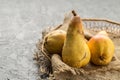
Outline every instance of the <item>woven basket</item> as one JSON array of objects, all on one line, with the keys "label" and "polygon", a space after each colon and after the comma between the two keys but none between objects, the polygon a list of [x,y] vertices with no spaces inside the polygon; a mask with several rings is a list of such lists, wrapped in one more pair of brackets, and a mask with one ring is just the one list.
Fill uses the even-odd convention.
[{"label": "woven basket", "polygon": [[44,49],[44,45],[42,44],[44,39],[44,36],[51,31],[58,29],[60,29],[60,25],[59,27],[55,27],[51,29],[52,28],[47,28],[47,29],[43,31],[42,36],[43,34],[43,39],[39,40],[37,44],[37,50],[35,55],[35,59],[37,62],[40,68],[39,70],[41,77],[42,78],[46,78],[51,80],[55,79],[53,80],[119,80],[120,78],[120,63],[119,58],[120,60],[120,53],[119,55],[120,49],[120,23],[114,22],[109,20],[101,19],[82,19],[85,29],[89,31],[90,33],[94,34],[99,31],[103,30],[107,31],[110,37],[113,41],[115,45],[115,55],[117,55],[117,57],[114,56],[113,59],[109,65],[105,66],[96,66],[90,63],[85,67],[79,69],[73,68],[67,65],[63,62],[62,61],[60,56],[56,54],[52,55],[52,57],[46,54],[49,53]]}]

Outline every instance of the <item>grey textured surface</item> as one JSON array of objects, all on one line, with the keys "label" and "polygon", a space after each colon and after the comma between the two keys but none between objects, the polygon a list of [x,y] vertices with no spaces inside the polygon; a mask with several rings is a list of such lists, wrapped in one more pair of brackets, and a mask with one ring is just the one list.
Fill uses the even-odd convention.
[{"label": "grey textured surface", "polygon": [[35,42],[36,44],[37,40],[41,38],[41,31],[48,26],[53,26],[62,23],[64,16],[65,13],[70,11],[73,9],[74,9],[79,13],[82,18],[105,18],[120,22],[120,0],[0,0],[0,80],[36,80],[39,78],[37,70],[37,66],[35,65],[33,60],[32,60],[35,47]]}]

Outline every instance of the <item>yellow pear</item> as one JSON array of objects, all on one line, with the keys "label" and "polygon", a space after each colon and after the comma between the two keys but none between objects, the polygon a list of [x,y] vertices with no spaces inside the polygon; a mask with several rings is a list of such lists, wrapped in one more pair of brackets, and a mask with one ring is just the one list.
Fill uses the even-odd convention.
[{"label": "yellow pear", "polygon": [[65,63],[72,67],[79,68],[84,66],[87,65],[90,59],[90,52],[87,44],[86,43],[84,36],[83,27],[82,22],[79,16],[75,15],[74,16],[71,21],[68,28],[65,41],[64,44],[62,52],[62,58]]},{"label": "yellow pear", "polygon": [[53,31],[46,35],[44,41],[44,46],[47,51],[51,54],[60,54],[61,55],[62,50],[65,38],[66,38],[66,32],[62,30],[57,30]]},{"label": "yellow pear", "polygon": [[114,54],[114,45],[112,41],[108,36],[108,34],[104,31],[100,31],[99,33],[94,36],[88,41],[88,45],[91,53],[91,62],[97,65],[105,65],[109,64],[112,59],[112,58]]}]

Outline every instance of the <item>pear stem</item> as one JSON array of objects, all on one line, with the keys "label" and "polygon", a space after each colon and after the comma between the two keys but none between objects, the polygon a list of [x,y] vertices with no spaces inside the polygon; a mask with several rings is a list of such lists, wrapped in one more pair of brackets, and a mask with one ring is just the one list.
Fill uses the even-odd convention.
[{"label": "pear stem", "polygon": [[72,9],[72,14],[75,16],[77,16],[77,13],[73,10]]}]

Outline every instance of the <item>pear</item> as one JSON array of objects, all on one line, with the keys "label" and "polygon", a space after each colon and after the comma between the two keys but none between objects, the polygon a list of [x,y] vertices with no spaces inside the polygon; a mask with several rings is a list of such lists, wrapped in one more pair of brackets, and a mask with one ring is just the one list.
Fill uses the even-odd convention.
[{"label": "pear", "polygon": [[51,54],[57,54],[61,55],[64,42],[64,41],[66,37],[66,32],[62,30],[57,30],[53,31],[47,34],[44,39],[44,46],[47,51]]},{"label": "pear", "polygon": [[88,64],[90,59],[90,52],[87,44],[86,43],[84,36],[82,21],[81,21],[80,17],[75,14],[70,23],[68,27],[68,28],[65,41],[64,44],[62,52],[62,56],[63,62],[64,62],[70,66],[75,68],[79,68],[84,66]]},{"label": "pear", "polygon": [[114,45],[111,39],[109,38],[107,33],[105,32],[107,31],[100,31],[99,33],[94,36],[88,41],[88,45],[91,53],[91,62],[95,64],[96,65],[106,65],[110,63],[114,54]]}]

